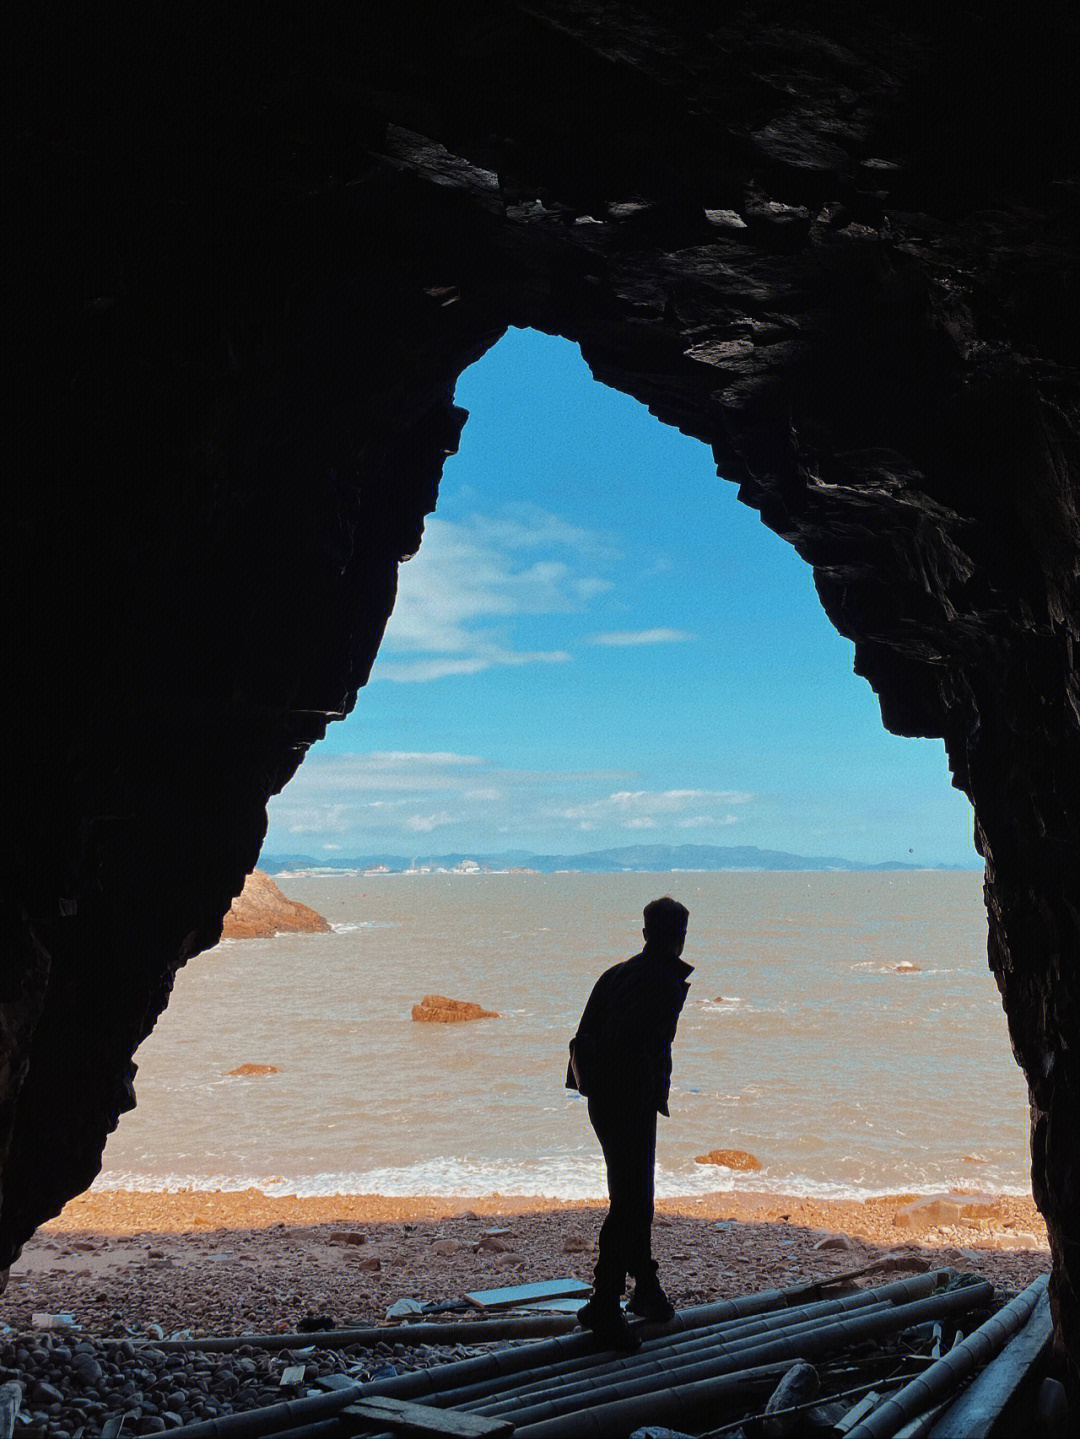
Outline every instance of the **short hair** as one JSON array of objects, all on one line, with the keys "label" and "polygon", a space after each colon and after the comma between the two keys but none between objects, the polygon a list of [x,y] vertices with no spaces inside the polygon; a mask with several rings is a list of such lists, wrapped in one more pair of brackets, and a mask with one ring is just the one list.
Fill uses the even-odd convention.
[{"label": "short hair", "polygon": [[687,930],[689,911],[685,906],[670,896],[664,896],[650,902],[645,907],[643,913],[645,938],[649,940],[674,941],[684,938]]}]

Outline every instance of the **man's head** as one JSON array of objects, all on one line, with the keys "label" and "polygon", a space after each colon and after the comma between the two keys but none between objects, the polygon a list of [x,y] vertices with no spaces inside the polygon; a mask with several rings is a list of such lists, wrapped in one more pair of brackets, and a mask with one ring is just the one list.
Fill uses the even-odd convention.
[{"label": "man's head", "polygon": [[646,943],[664,949],[677,956],[681,954],[685,942],[689,913],[688,909],[670,896],[663,896],[646,905],[643,912],[644,925],[643,932]]}]

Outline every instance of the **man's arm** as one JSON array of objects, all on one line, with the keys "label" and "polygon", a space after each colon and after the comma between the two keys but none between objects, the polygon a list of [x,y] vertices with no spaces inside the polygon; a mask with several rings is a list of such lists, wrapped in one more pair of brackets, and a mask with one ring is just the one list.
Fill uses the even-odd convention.
[{"label": "man's arm", "polygon": [[600,985],[599,979],[594,986],[581,1017],[576,1033],[570,1042],[570,1056],[565,1083],[565,1087],[576,1090],[587,1097],[594,1080],[598,1043],[598,1032],[601,1002],[598,996]]},{"label": "man's arm", "polygon": [[662,1044],[657,1059],[657,1111],[666,1117],[670,1117],[668,1105],[672,1067],[672,1045],[676,1035],[678,1021],[690,987],[688,981],[678,981],[664,997],[666,1003],[658,1003],[657,1012],[661,1019]]}]

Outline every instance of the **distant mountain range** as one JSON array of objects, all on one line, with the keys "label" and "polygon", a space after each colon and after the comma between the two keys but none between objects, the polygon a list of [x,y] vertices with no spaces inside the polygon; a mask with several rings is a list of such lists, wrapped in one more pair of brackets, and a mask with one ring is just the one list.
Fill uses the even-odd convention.
[{"label": "distant mountain range", "polygon": [[760,871],[891,871],[929,869],[952,870],[977,869],[978,865],[947,864],[925,865],[895,861],[870,864],[833,856],[810,856],[749,846],[639,844],[574,854],[540,854],[519,850],[491,853],[475,851],[422,856],[381,853],[352,856],[315,857],[301,854],[261,855],[259,867],[273,874],[299,869],[338,870],[369,870],[381,867],[396,873],[420,868],[454,870],[466,865],[494,870],[527,869],[545,873],[564,871],[595,873],[749,870]]}]

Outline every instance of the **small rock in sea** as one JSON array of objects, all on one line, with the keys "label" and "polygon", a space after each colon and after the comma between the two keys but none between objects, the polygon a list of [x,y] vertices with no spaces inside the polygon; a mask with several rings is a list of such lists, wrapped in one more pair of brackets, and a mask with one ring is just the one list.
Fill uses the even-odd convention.
[{"label": "small rock in sea", "polygon": [[893,966],[894,972],[902,974],[921,972],[921,966],[911,961],[901,961]]},{"label": "small rock in sea", "polygon": [[990,1162],[984,1157],[977,1154],[965,1154],[962,1158],[962,1162],[982,1165]]},{"label": "small rock in sea", "polygon": [[695,1163],[715,1165],[743,1172],[756,1172],[762,1168],[761,1162],[751,1153],[735,1149],[717,1149],[706,1154],[695,1156]]},{"label": "small rock in sea", "polygon": [[433,1243],[431,1247],[432,1253],[441,1256],[445,1256],[452,1255],[462,1250],[464,1246],[459,1240],[452,1238],[444,1238]]},{"label": "small rock in sea", "polygon": [[827,1235],[815,1243],[813,1247],[816,1251],[836,1250],[849,1251],[853,1250],[857,1247],[847,1235],[838,1233]]},{"label": "small rock in sea", "polygon": [[413,1021],[447,1023],[467,1021],[501,1016],[496,1012],[486,1010],[474,1002],[457,1000],[434,994],[425,995],[420,1004],[412,1006],[412,1017]]},{"label": "small rock in sea", "polygon": [[262,1076],[280,1073],[278,1067],[272,1065],[249,1063],[245,1063],[228,1072],[228,1077],[251,1077]]}]

